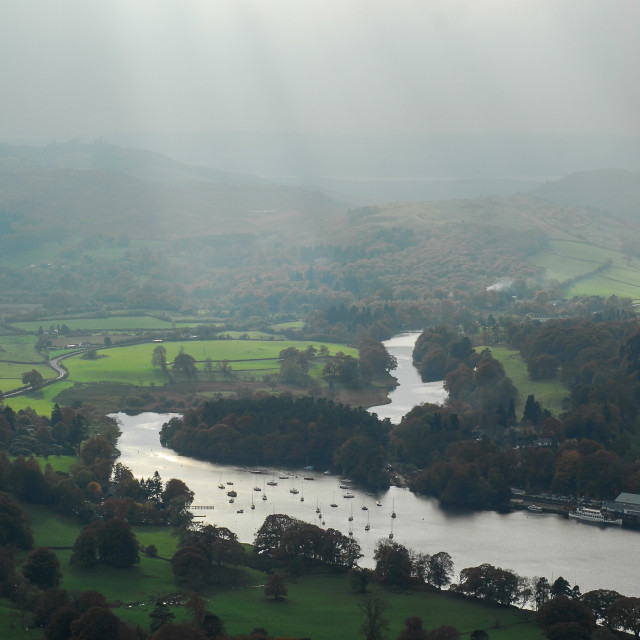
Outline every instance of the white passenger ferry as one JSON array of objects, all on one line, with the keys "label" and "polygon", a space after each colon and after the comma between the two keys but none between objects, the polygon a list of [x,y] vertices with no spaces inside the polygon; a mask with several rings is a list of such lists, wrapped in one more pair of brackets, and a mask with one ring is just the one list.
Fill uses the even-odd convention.
[{"label": "white passenger ferry", "polygon": [[605,517],[601,510],[584,507],[579,507],[574,511],[573,511],[568,514],[570,518],[574,518],[582,521],[606,525],[610,524],[615,525],[622,525],[622,518],[617,518]]}]

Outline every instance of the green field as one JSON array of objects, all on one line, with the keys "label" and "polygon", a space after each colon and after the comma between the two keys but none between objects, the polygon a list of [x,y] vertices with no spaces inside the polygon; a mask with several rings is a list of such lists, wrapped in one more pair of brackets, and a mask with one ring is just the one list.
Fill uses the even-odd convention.
[{"label": "green field", "polygon": [[47,365],[31,363],[27,364],[3,362],[0,362],[0,389],[6,391],[18,389],[24,386],[22,382],[22,374],[35,369],[42,375],[44,379],[52,379],[56,377],[55,371]]},{"label": "green field", "polygon": [[[562,283],[576,278],[580,278],[565,292],[568,297],[587,295],[609,296],[614,295],[636,299],[640,298],[640,260],[623,255],[618,251],[583,242],[564,240],[551,240],[547,249],[532,257],[531,261],[536,265],[545,267],[547,278]],[[599,273],[582,278],[581,277],[609,261],[611,265]]]},{"label": "green field", "polygon": [[0,360],[5,361],[35,363],[42,362],[42,358],[34,349],[37,340],[36,336],[28,335],[19,335],[14,333],[0,336]]},{"label": "green field", "polygon": [[140,316],[109,316],[102,318],[66,318],[44,319],[36,321],[29,321],[17,322],[10,325],[17,329],[37,333],[40,328],[47,330],[52,327],[56,328],[60,325],[64,324],[72,330],[77,331],[87,330],[92,332],[101,331],[165,330],[172,329],[171,322],[149,315]]},{"label": "green field", "polygon": [[527,368],[518,351],[511,350],[504,347],[492,346],[490,349],[493,357],[502,363],[506,374],[517,388],[519,393],[516,405],[516,415],[520,419],[528,395],[533,394],[538,402],[556,416],[562,413],[562,399],[569,396],[569,391],[559,380],[545,381],[533,381],[529,379]]},{"label": "green field", "polygon": [[29,407],[33,409],[40,415],[46,415],[50,414],[55,403],[56,396],[63,390],[73,386],[73,383],[66,381],[60,381],[33,392],[12,398],[6,398],[4,403],[17,412],[22,409]]},{"label": "green field", "polygon": [[[152,353],[158,344],[145,344],[99,350],[97,360],[84,360],[78,356],[65,360],[65,365],[69,370],[69,382],[92,383],[106,381],[132,384],[142,386],[151,384],[162,385],[167,381],[167,375],[151,365]],[[319,349],[320,343],[288,341],[240,340],[212,340],[213,341],[175,342],[165,342],[166,356],[169,363],[177,356],[181,348],[198,361],[197,368],[202,371],[205,358],[211,358],[213,362],[228,361],[234,373],[278,371],[279,367],[278,356],[281,350],[290,347],[305,349],[310,343]],[[331,354],[335,354],[338,350],[357,358],[358,350],[337,344],[326,344]]]}]

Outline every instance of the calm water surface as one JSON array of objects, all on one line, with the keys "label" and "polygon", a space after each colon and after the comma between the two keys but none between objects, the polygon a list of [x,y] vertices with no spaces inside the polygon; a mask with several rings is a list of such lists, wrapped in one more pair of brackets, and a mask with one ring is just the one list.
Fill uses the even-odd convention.
[{"label": "calm water surface", "polygon": [[[236,533],[241,541],[251,542],[266,516],[273,513],[285,513],[305,521],[353,533],[365,555],[359,564],[372,567],[375,544],[393,532],[394,540],[415,551],[426,553],[446,551],[452,556],[456,571],[485,562],[512,570],[523,576],[545,576],[551,580],[561,575],[571,583],[580,585],[583,592],[597,588],[614,589],[627,596],[640,596],[640,532],[613,527],[605,528],[546,514],[481,512],[477,513],[451,513],[440,510],[437,501],[394,487],[376,496],[353,488],[354,499],[343,498],[346,491],[339,488],[340,478],[313,471],[240,467],[213,464],[184,457],[160,446],[158,435],[161,425],[172,416],[165,414],[145,413],[137,416],[117,414],[123,433],[119,441],[120,461],[129,467],[137,477],[148,477],[157,469],[164,481],[174,477],[181,478],[196,494],[194,505],[215,505],[214,511],[193,511],[204,522],[227,527]],[[440,383],[422,384],[412,365],[410,355],[416,335],[405,334],[384,343],[398,359],[398,370],[394,373],[401,384],[391,396],[392,404],[371,408],[372,412],[396,422],[414,405],[424,402],[443,402],[446,397]],[[232,482],[238,494],[233,504],[229,503],[227,482]],[[268,486],[266,482],[276,480],[278,486]],[[322,519],[315,512],[320,507]],[[364,531],[368,521],[371,531]],[[222,481],[225,490],[217,488]]]}]

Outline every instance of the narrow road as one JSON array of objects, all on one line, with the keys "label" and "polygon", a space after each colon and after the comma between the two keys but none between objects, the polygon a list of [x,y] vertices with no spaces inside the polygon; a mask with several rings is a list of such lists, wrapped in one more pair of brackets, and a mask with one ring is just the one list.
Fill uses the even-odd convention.
[{"label": "narrow road", "polygon": [[[56,377],[45,381],[42,386],[44,387],[66,378],[68,375],[68,371],[59,363],[65,359],[83,353],[84,350],[77,350],[75,351],[63,354],[52,359],[48,362],[42,364],[46,364],[52,368],[56,373]],[[33,390],[31,387],[25,387],[20,389],[9,391],[4,394],[4,398],[8,398],[20,396]]]}]

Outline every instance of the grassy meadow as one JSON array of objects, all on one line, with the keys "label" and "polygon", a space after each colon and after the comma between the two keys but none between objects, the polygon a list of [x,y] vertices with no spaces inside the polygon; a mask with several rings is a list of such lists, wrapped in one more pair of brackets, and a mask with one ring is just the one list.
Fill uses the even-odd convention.
[{"label": "grassy meadow", "polygon": [[[182,349],[197,360],[198,371],[203,372],[204,361],[209,358],[215,363],[227,360],[234,374],[261,374],[279,371],[278,356],[281,350],[291,347],[305,349],[310,343],[319,349],[320,343],[288,341],[252,340],[213,340],[211,341],[173,342],[163,343],[166,353],[167,362],[171,363]],[[162,385],[167,381],[167,375],[151,364],[153,350],[159,345],[150,343],[99,350],[97,360],[84,360],[78,356],[66,359],[65,364],[69,371],[69,381],[82,383],[115,382],[146,386],[151,384]],[[338,344],[326,344],[331,354],[341,351],[348,355],[358,356],[357,350]]]},{"label": "grassy meadow", "polygon": [[534,381],[529,379],[526,363],[522,359],[518,351],[511,350],[505,347],[491,346],[491,352],[494,358],[502,363],[506,374],[517,388],[519,393],[516,403],[516,415],[520,419],[528,395],[533,394],[538,402],[556,416],[562,412],[562,400],[569,395],[569,391],[559,380],[541,381]]}]

